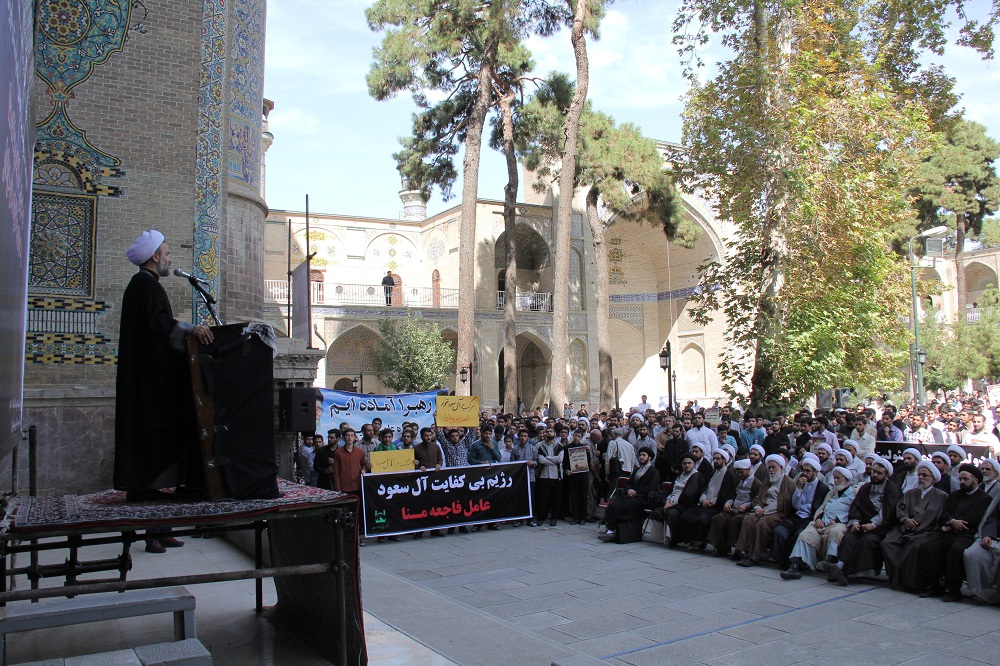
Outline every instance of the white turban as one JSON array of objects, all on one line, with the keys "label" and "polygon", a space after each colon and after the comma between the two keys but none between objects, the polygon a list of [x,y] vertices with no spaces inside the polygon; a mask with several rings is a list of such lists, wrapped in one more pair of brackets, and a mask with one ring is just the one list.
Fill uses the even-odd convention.
[{"label": "white turban", "polygon": [[844,477],[849,483],[854,481],[854,472],[850,469],[842,467],[835,467],[833,470],[833,474],[838,474]]},{"label": "white turban", "polygon": [[940,451],[936,451],[932,453],[931,457],[932,461],[935,458],[939,458],[944,462],[947,467],[951,468],[951,461],[947,454]]},{"label": "white turban", "polygon": [[859,448],[858,444],[855,440],[851,439],[846,439],[842,445],[844,447],[849,446],[853,447],[854,451],[857,452]]},{"label": "white turban", "polygon": [[771,463],[769,462],[774,462],[778,465],[783,469],[786,467],[786,461],[784,457],[780,455],[776,454],[772,454],[767,456],[765,460],[765,465]]},{"label": "white turban", "polygon": [[873,452],[868,452],[870,453],[866,453],[863,459],[867,462],[868,461],[874,461],[880,458],[880,457],[877,453]]},{"label": "white turban", "polygon": [[704,457],[709,457],[712,455],[713,451],[711,446],[700,442],[695,442],[691,444],[691,448],[697,448],[702,452]]},{"label": "white turban", "polygon": [[889,460],[885,458],[877,456],[872,462],[873,465],[877,465],[881,466],[886,470],[888,475],[892,476],[894,472],[893,466]]},{"label": "white turban", "polygon": [[993,458],[984,458],[981,464],[988,464],[993,467],[997,474],[1000,475],[1000,461]]},{"label": "white turban", "polygon": [[835,456],[843,456],[849,466],[854,461],[854,457],[851,452],[845,449],[841,449],[836,452]]},{"label": "white turban", "polygon": [[136,266],[140,266],[147,262],[164,242],[164,235],[156,230],[149,230],[143,232],[126,252],[127,259]]},{"label": "white turban", "polygon": [[825,442],[818,444],[817,449],[825,450],[831,457],[833,454],[833,450],[831,446]]},{"label": "white turban", "polygon": [[766,450],[760,444],[755,444],[750,447],[749,451],[754,451],[754,450],[758,451],[761,457],[766,457]]},{"label": "white turban", "polygon": [[967,458],[967,454],[965,450],[961,447],[957,445],[951,445],[947,447],[947,454],[955,453],[960,456],[963,460]]},{"label": "white turban", "polygon": [[914,456],[918,461],[922,458],[922,454],[919,450],[913,447],[909,447],[903,451],[903,455],[910,454]]},{"label": "white turban", "polygon": [[724,444],[719,448],[726,450],[729,454],[730,461],[735,457],[736,449],[730,444]]},{"label": "white turban", "polygon": [[719,453],[724,459],[727,463],[731,462],[733,458],[733,454],[731,452],[726,446],[720,448],[715,450],[715,453]]},{"label": "white turban", "polygon": [[928,469],[936,483],[941,480],[941,473],[935,465],[928,461],[922,460],[917,466],[917,470],[924,468]]},{"label": "white turban", "polygon": [[736,460],[733,464],[734,469],[750,469],[751,465],[749,459],[745,458],[743,459]]},{"label": "white turban", "polygon": [[815,471],[820,472],[822,465],[818,457],[814,454],[810,453],[805,453],[800,464],[803,465],[808,465]]}]

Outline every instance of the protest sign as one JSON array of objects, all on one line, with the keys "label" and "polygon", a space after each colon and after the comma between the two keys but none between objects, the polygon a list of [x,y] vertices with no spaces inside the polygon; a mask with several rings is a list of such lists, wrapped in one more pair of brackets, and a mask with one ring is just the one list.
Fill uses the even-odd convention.
[{"label": "protest sign", "polygon": [[707,409],[706,409],[704,417],[706,423],[713,427],[718,426],[721,422],[721,410],[717,407],[712,407]]},{"label": "protest sign", "polygon": [[413,449],[402,449],[404,450],[382,451],[373,451],[369,456],[373,474],[379,474],[393,472],[414,471],[414,456]]},{"label": "protest sign", "polygon": [[1000,384],[996,384],[992,385],[987,385],[987,393],[988,401],[991,406],[1000,406]]},{"label": "protest sign", "polygon": [[436,406],[437,410],[436,417],[436,425],[450,428],[463,426],[468,427],[478,427],[480,423],[479,416],[479,396],[453,396],[439,395],[437,399]]},{"label": "protest sign", "polygon": [[388,428],[392,430],[396,439],[402,433],[402,422],[416,422],[419,428],[433,426],[438,391],[405,394],[385,395],[363,394],[321,388],[323,399],[322,413],[317,423],[317,431],[325,434],[328,429],[339,427],[341,422],[346,422],[354,429],[360,431],[361,426],[370,422],[377,417],[382,420],[382,429]]},{"label": "protest sign", "polygon": [[387,536],[440,528],[531,518],[532,512],[527,463],[523,462],[448,468],[438,471],[401,472],[362,476],[362,503],[366,536]]},{"label": "protest sign", "polygon": [[589,471],[587,451],[587,447],[572,447],[567,449],[569,460],[569,473],[573,474],[585,472]]}]

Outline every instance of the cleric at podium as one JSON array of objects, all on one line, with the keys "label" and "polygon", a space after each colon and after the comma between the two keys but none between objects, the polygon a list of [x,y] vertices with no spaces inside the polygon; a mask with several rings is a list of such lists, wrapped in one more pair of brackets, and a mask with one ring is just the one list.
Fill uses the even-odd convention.
[{"label": "cleric at podium", "polygon": [[188,365],[185,359],[184,342],[185,335],[193,335],[203,344],[211,343],[213,335],[207,326],[176,321],[173,316],[169,300],[159,279],[170,274],[171,261],[168,247],[161,232],[151,230],[143,232],[126,252],[128,259],[140,269],[132,278],[123,295],[119,341],[116,398],[114,488],[127,491],[130,501],[165,499],[170,496],[156,491],[161,488],[178,487],[177,498],[204,499],[206,484],[200,458]]}]

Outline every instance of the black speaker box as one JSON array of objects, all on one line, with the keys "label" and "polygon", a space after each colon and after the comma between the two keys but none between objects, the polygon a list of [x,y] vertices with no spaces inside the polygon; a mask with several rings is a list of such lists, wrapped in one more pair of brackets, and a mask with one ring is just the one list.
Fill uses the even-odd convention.
[{"label": "black speaker box", "polygon": [[316,414],[316,389],[309,387],[280,388],[278,393],[279,419],[279,429],[284,432],[314,433],[317,427]]},{"label": "black speaker box", "polygon": [[211,328],[215,339],[210,345],[202,347],[199,359],[205,390],[214,401],[214,459],[208,462],[219,470],[229,496],[238,499],[262,499],[279,497],[273,416],[273,351],[256,335],[248,332],[246,323]]}]

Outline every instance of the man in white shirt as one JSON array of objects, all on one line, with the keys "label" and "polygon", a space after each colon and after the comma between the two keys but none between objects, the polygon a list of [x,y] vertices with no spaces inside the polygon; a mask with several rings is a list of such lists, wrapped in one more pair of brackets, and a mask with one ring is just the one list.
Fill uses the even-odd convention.
[{"label": "man in white shirt", "polygon": [[981,414],[975,414],[972,419],[973,427],[965,438],[964,445],[968,445],[991,446],[992,457],[997,457],[1000,452],[1000,440],[986,428],[986,418]]},{"label": "man in white shirt", "polygon": [[636,406],[636,410],[641,414],[644,414],[646,410],[652,409],[652,405],[649,404],[647,400],[647,395],[641,395],[641,402]]},{"label": "man in white shirt", "polygon": [[693,427],[687,431],[687,438],[690,445],[701,443],[709,447],[706,451],[710,452],[719,446],[718,438],[716,432],[711,428],[705,425],[703,414],[697,413],[694,417]]},{"label": "man in white shirt", "polygon": [[874,452],[876,440],[874,435],[868,433],[867,423],[864,418],[858,417],[855,424],[855,428],[850,438],[857,443],[857,453],[862,456],[868,453]]}]

